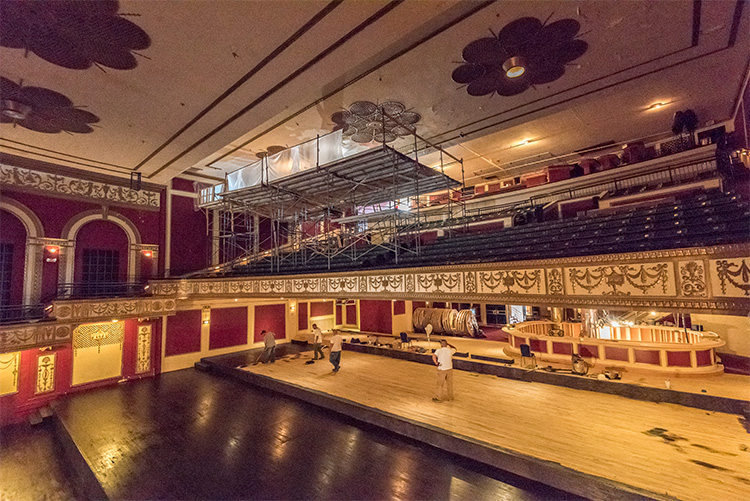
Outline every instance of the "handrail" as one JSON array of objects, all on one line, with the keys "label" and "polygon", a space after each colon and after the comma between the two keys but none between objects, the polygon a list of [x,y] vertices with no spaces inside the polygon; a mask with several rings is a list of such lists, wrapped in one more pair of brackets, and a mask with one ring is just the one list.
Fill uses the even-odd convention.
[{"label": "handrail", "polygon": [[58,284],[56,298],[80,298],[103,297],[119,297],[126,296],[130,297],[141,296],[150,294],[148,285],[142,282],[104,282],[96,283],[74,282],[72,283],[62,283]]},{"label": "handrail", "polygon": [[0,306],[0,324],[20,322],[43,319],[45,316],[45,304],[22,304],[20,305],[12,305]]}]

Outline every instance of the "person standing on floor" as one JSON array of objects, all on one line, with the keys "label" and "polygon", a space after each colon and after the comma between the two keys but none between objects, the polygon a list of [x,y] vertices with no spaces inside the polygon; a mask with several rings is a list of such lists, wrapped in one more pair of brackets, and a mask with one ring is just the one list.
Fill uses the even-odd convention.
[{"label": "person standing on floor", "polygon": [[263,363],[275,363],[275,353],[276,345],[275,336],[273,332],[264,330],[260,333],[262,334],[265,347],[264,351],[262,355]]},{"label": "person standing on floor", "polygon": [[436,396],[432,399],[436,402],[441,402],[445,400],[453,401],[453,373],[452,356],[457,351],[456,347],[450,344],[444,338],[440,342],[441,347],[436,350],[433,354],[433,361],[437,367],[437,381]]},{"label": "person standing on floor", "polygon": [[314,355],[313,360],[324,359],[324,355],[322,349],[323,337],[321,329],[315,324],[312,325],[313,331]]},{"label": "person standing on floor", "polygon": [[331,351],[329,356],[329,360],[333,366],[333,372],[336,373],[340,370],[340,365],[342,346],[342,339],[341,335],[337,332],[335,332],[330,341],[331,345]]}]

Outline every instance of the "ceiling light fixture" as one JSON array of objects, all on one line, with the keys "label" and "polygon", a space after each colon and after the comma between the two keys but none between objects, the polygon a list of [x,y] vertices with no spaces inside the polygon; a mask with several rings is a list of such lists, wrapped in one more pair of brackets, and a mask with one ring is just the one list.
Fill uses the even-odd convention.
[{"label": "ceiling light fixture", "polygon": [[26,119],[28,115],[31,111],[31,107],[27,105],[14,100],[8,99],[4,99],[2,102],[2,114],[5,116],[15,120],[22,120]]},{"label": "ceiling light fixture", "polygon": [[671,103],[668,102],[657,102],[652,104],[646,108],[646,111],[650,111],[659,109],[664,107]]},{"label": "ceiling light fixture", "polygon": [[524,146],[534,142],[534,139],[525,139],[521,141],[515,146]]},{"label": "ceiling light fixture", "polygon": [[523,60],[519,56],[515,56],[506,60],[503,64],[503,69],[505,73],[508,78],[517,78],[523,76],[526,70]]}]

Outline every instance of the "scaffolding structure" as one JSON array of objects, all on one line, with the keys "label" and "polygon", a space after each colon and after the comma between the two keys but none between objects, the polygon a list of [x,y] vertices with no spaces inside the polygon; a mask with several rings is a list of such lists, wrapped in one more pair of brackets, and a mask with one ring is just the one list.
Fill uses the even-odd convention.
[{"label": "scaffolding structure", "polygon": [[[284,267],[300,267],[314,261],[327,263],[327,270],[335,260],[360,261],[371,259],[375,265],[386,259],[398,264],[400,254],[420,252],[422,225],[429,220],[442,219],[449,227],[452,220],[466,214],[461,195],[464,188],[463,161],[417,135],[412,127],[400,123],[381,108],[383,120],[379,143],[366,150],[320,165],[320,135],[313,140],[318,152],[315,167],[270,180],[267,158],[261,159],[261,181],[249,186],[228,190],[229,182],[200,191],[199,205],[206,213],[212,247],[218,254],[214,271],[229,271],[240,266],[249,272],[262,265],[267,270],[270,261],[271,271],[278,272]],[[411,134],[401,138],[399,145],[389,146],[385,140],[386,120],[409,130]],[[439,151],[440,164],[432,167],[421,164],[418,157],[428,151]],[[423,209],[431,204],[427,194],[448,192],[439,207],[431,207],[428,215]],[[454,163],[460,164],[462,180],[458,181],[445,174],[445,166]]]}]

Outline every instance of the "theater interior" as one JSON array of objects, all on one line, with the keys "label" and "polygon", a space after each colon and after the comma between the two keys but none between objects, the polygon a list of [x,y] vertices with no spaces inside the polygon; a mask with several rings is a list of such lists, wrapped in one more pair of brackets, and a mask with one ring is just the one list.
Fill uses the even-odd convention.
[{"label": "theater interior", "polygon": [[[750,7],[745,0],[367,0],[85,0],[0,0],[0,499],[750,499]],[[444,339],[453,347],[451,377],[455,399],[435,398],[435,351]],[[334,334],[342,337],[341,370],[332,371],[329,345]],[[322,331],[325,358],[314,356],[314,325]],[[276,344],[273,364],[266,349],[269,331]]]}]

